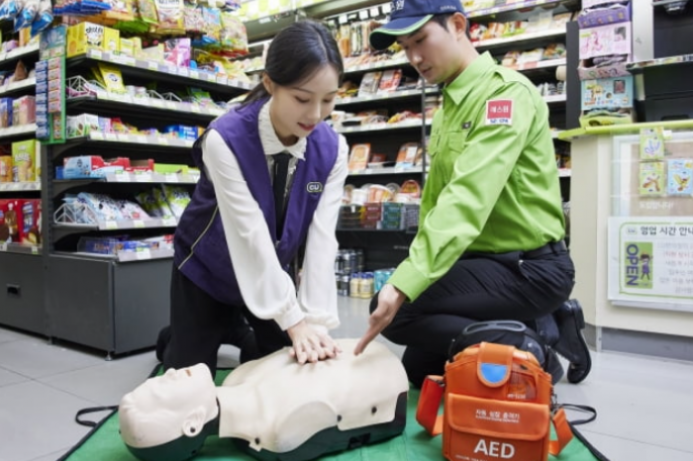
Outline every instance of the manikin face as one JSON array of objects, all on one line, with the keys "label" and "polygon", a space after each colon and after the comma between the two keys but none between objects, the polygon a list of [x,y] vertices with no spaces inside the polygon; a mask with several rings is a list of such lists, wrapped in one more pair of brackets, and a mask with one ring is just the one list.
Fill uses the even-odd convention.
[{"label": "manikin face", "polygon": [[422,28],[410,35],[399,37],[397,41],[405,51],[409,61],[429,84],[449,83],[457,77],[461,71],[462,65],[462,54],[458,42],[459,38],[453,21],[448,21],[448,31],[435,21],[429,21]]},{"label": "manikin face", "polygon": [[298,84],[290,86],[281,86],[274,83],[265,74],[264,84],[272,96],[270,115],[276,133],[284,145],[291,145],[296,143],[299,138],[307,137],[316,126],[320,122],[330,115],[334,108],[336,95],[339,87],[339,77],[337,71],[330,65],[323,65],[310,78]]},{"label": "manikin face", "polygon": [[137,448],[147,448],[164,444],[184,436],[193,437],[199,434],[206,423],[218,416],[215,385],[209,369],[203,363],[191,367],[178,370],[171,369],[161,376],[151,378],[123,397],[119,410],[121,436],[127,445]]}]

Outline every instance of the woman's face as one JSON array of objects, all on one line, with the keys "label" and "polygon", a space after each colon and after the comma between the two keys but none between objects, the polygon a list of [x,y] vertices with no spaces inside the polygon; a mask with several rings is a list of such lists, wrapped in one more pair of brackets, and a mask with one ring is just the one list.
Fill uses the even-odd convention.
[{"label": "woman's face", "polygon": [[339,77],[337,71],[330,65],[323,65],[310,78],[299,84],[295,85],[281,86],[271,81],[266,74],[264,78],[264,84],[272,96],[270,111],[271,120],[276,133],[283,145],[291,145],[296,143],[299,138],[307,137],[320,122],[330,115],[334,108],[336,95],[339,87]]}]

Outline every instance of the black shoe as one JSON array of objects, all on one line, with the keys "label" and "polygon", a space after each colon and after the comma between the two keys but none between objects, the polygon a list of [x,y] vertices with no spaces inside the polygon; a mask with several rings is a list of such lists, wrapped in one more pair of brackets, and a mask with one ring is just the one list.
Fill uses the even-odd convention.
[{"label": "black shoe", "polygon": [[156,348],[155,352],[156,358],[159,362],[163,362],[164,352],[169,343],[171,339],[171,333],[170,326],[165,326],[160,332],[157,339]]},{"label": "black shoe", "polygon": [[591,368],[591,358],[589,350],[581,330],[585,327],[583,312],[578,300],[569,300],[562,305],[554,314],[560,331],[560,338],[552,347],[559,354],[568,360],[570,364],[567,375],[568,382],[576,384],[584,380],[590,372]]},{"label": "black shoe", "polygon": [[553,349],[547,347],[545,350],[546,356],[545,361],[542,365],[544,370],[551,375],[552,379],[552,385],[556,385],[560,381],[564,375],[564,370],[556,353]]}]

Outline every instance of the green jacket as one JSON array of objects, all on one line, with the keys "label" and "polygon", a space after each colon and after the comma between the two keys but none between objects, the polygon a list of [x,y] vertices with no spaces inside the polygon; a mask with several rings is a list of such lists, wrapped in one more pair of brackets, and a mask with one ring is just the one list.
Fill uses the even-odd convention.
[{"label": "green jacket", "polygon": [[431,163],[422,198],[418,232],[409,250],[409,257],[399,265],[389,282],[402,291],[412,301],[443,276],[465,252],[502,253],[539,248],[547,243],[564,239],[565,226],[559,180],[552,137],[549,125],[547,105],[533,83],[519,73],[496,64],[490,54],[486,53],[478,58],[454,81],[443,90],[444,98],[443,107],[434,117],[429,148]]}]

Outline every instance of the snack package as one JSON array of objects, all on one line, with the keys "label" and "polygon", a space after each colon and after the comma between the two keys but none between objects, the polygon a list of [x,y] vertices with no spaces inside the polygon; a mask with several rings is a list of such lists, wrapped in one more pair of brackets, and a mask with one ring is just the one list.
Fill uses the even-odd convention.
[{"label": "snack package", "polygon": [[205,24],[203,14],[201,8],[186,4],[184,8],[184,24],[186,32],[189,33],[199,34],[205,31]]},{"label": "snack package", "polygon": [[365,74],[359,88],[358,97],[370,96],[375,95],[379,87],[380,81],[383,74],[382,70]]},{"label": "snack package", "polygon": [[121,213],[124,219],[137,220],[141,220],[150,219],[150,216],[137,204],[133,202],[126,200],[118,200],[116,203],[118,204]]},{"label": "snack package", "polygon": [[51,25],[54,19],[53,10],[51,0],[40,0],[37,13],[31,26],[31,37],[34,37],[47,28]]},{"label": "snack package", "polygon": [[9,243],[20,243],[20,230],[23,230],[21,225],[22,221],[20,200],[14,200],[0,199],[0,243],[8,242]]},{"label": "snack package", "polygon": [[390,93],[396,91],[399,86],[402,76],[402,69],[395,69],[393,70],[388,70],[384,72],[380,81],[378,91],[379,94]]},{"label": "snack package", "polygon": [[157,8],[154,0],[137,0],[137,6],[141,21],[151,25],[158,25],[158,21]]},{"label": "snack package", "polygon": [[14,30],[15,32],[19,32],[22,29],[26,28],[30,28],[38,11],[39,7],[39,0],[24,0],[19,4],[23,6],[22,7],[20,13],[15,17]]},{"label": "snack package", "polygon": [[221,22],[222,26],[220,43],[221,45],[223,54],[231,55],[235,55],[239,54],[244,55],[248,53],[248,41],[246,28],[239,18],[228,12],[221,12]]},{"label": "snack package", "polygon": [[113,93],[124,93],[126,92],[121,70],[116,66],[104,63],[98,63],[98,70],[100,74],[102,83],[108,92]]},{"label": "snack package", "polygon": [[99,223],[122,220],[125,219],[121,210],[118,202],[107,195],[82,192],[77,195],[78,202],[85,205],[94,215]]},{"label": "snack package", "polygon": [[[37,167],[40,161],[40,145],[37,140],[33,139],[19,142],[12,143],[12,174],[13,182],[32,182],[38,180]],[[40,166],[38,171],[40,174]]]},{"label": "snack package", "polygon": [[167,202],[166,201],[162,191],[158,189],[154,189],[142,192],[137,195],[136,198],[138,202],[142,207],[151,217],[160,218],[164,218],[164,219],[173,217],[173,214]]},{"label": "snack package", "polygon": [[6,182],[13,182],[13,160],[12,156],[4,155],[0,157],[0,183]]},{"label": "snack package", "polygon": [[39,245],[41,242],[41,199],[29,199],[21,201],[21,211],[22,219],[19,239],[20,239],[19,243],[31,245]]},{"label": "snack package", "polygon": [[162,187],[163,192],[173,214],[176,218],[180,218],[188,204],[190,203],[191,198],[187,190],[178,186],[170,186],[164,184]]},{"label": "snack package", "polygon": [[71,57],[83,54],[85,54],[87,50],[92,49],[104,51],[119,51],[120,39],[120,33],[118,30],[101,25],[87,22],[82,22],[68,28],[67,37],[67,57]]},{"label": "snack package", "polygon": [[183,0],[155,0],[155,4],[157,12],[158,20],[157,33],[164,35],[184,35],[185,31],[184,24],[184,5]]},{"label": "snack package", "polygon": [[415,165],[419,157],[420,147],[418,143],[406,143],[400,147],[397,158],[396,163],[398,167],[411,167]]},{"label": "snack package", "polygon": [[348,162],[348,167],[349,171],[354,171],[361,170],[366,168],[370,157],[371,145],[369,144],[357,144],[352,147]]},{"label": "snack package", "polygon": [[177,67],[189,67],[191,58],[191,38],[180,38],[178,39],[172,39],[164,41],[164,61]]}]

